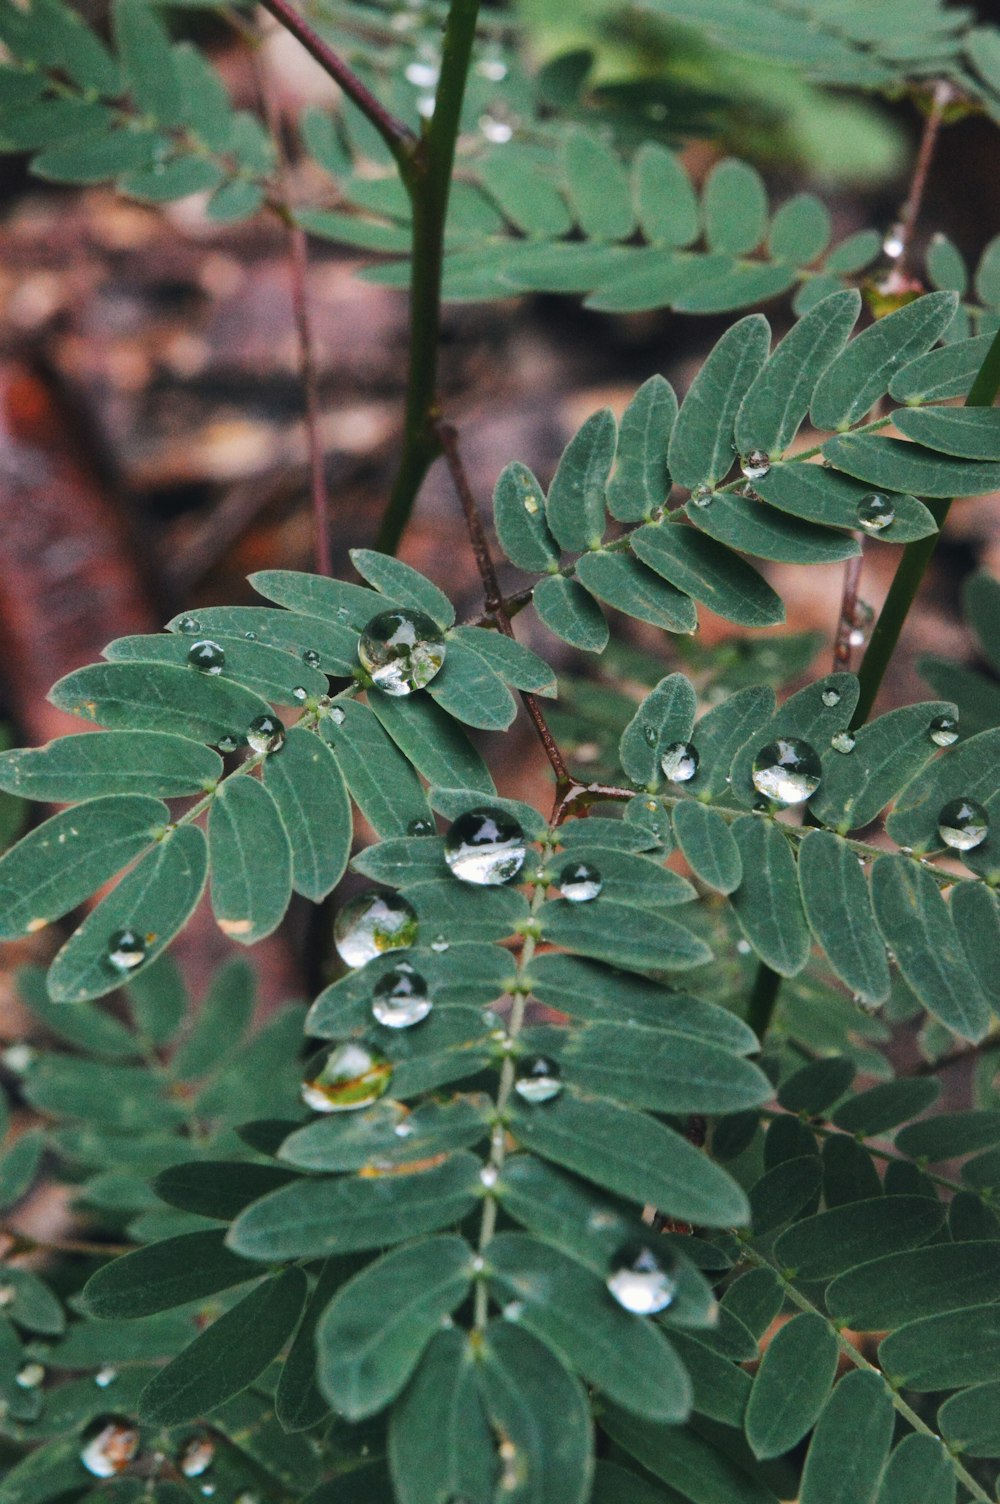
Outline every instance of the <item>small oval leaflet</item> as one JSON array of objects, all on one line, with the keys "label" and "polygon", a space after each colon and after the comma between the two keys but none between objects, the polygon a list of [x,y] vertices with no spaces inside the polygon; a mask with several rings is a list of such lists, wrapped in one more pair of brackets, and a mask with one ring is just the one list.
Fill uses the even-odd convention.
[{"label": "small oval leaflet", "polygon": [[441,668],[445,659],[446,647],[442,631],[429,616],[415,608],[382,611],[367,623],[358,641],[358,658],[377,687],[390,696],[405,696],[429,684]]},{"label": "small oval leaflet", "polygon": [[527,855],[524,833],[519,823],[502,809],[483,807],[465,812],[453,822],[445,838],[445,860],[452,873],[462,881],[475,885],[496,886],[511,882],[521,870]]},{"label": "small oval leaflet", "polygon": [[958,797],[945,804],[938,817],[938,832],[942,841],[950,848],[963,852],[973,850],[984,843],[989,833],[989,815],[984,806],[975,800]]},{"label": "small oval leaflet", "polygon": [[224,649],[217,643],[207,638],[194,643],[187,653],[187,663],[193,668],[203,673],[214,676],[221,674],[226,662]]},{"label": "small oval leaflet", "polygon": [[533,1106],[555,1099],[562,1091],[561,1071],[557,1062],[546,1056],[534,1055],[523,1058],[518,1064],[515,1075],[514,1090],[521,1099]]},{"label": "small oval leaflet", "polygon": [[816,791],[821,781],[821,765],[818,755],[809,743],[799,738],[778,738],[761,749],[753,760],[751,777],[755,789],[773,803],[786,807],[806,802]]},{"label": "small oval leaflet", "polygon": [[381,976],[373,991],[372,1013],[377,1022],[388,1028],[399,1029],[412,1027],[427,1017],[434,1006],[425,979],[408,963],[402,962]]},{"label": "small oval leaflet", "polygon": [[959,727],[958,720],[952,716],[946,714],[935,717],[931,722],[928,731],[930,740],[939,747],[947,747],[952,745],[957,741],[959,734]]},{"label": "small oval leaflet", "polygon": [[686,783],[696,776],[699,764],[699,755],[693,744],[685,741],[678,741],[670,744],[666,749],[661,759],[661,766],[664,776],[670,781],[676,783]]},{"label": "small oval leaflet", "polygon": [[876,493],[870,493],[861,498],[857,506],[857,518],[860,527],[869,534],[877,535],[889,528],[895,519],[895,506],[889,497]]},{"label": "small oval leaflet", "polygon": [[606,1280],[607,1287],[618,1303],[627,1311],[640,1315],[650,1315],[666,1309],[673,1303],[678,1288],[673,1273],[673,1260],[660,1255],[644,1243],[637,1242],[624,1245],[613,1258],[611,1271]]},{"label": "small oval leaflet", "polygon": [[139,933],[130,929],[115,931],[109,938],[107,955],[109,964],[115,971],[126,974],[142,964],[147,954],[148,946],[145,938]]},{"label": "small oval leaflet", "polygon": [[388,951],[407,949],[415,943],[418,929],[417,915],[411,904],[397,893],[384,894],[371,890],[356,896],[339,911],[334,924],[334,943],[340,957],[349,966],[358,967]]},{"label": "small oval leaflet", "polygon": [[571,863],[564,866],[559,877],[559,885],[562,897],[572,902],[588,902],[598,897],[603,887],[603,879],[598,869],[587,862]]},{"label": "small oval leaflet", "polygon": [[314,1057],[307,1066],[301,1088],[302,1100],[313,1110],[324,1114],[357,1110],[370,1106],[387,1091],[392,1075],[392,1065],[371,1048],[356,1042],[335,1043]]},{"label": "small oval leaflet", "polygon": [[259,755],[270,755],[279,751],[284,744],[286,732],[283,723],[274,715],[266,714],[255,718],[247,728],[246,740],[250,750]]},{"label": "small oval leaflet", "polygon": [[137,1454],[140,1441],[139,1432],[126,1417],[105,1415],[97,1418],[83,1434],[84,1444],[80,1454],[80,1460],[87,1471],[93,1476],[100,1478],[110,1478],[122,1473]]}]

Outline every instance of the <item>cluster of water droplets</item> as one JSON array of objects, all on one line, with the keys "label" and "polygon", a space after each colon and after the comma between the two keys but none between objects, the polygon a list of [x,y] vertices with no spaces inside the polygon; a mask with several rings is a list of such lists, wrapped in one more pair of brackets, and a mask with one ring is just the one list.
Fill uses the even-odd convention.
[{"label": "cluster of water droplets", "polygon": [[753,760],[751,776],[755,790],[773,804],[786,807],[805,803],[818,789],[822,774],[820,759],[814,748],[805,740],[793,737],[780,737],[762,747]]},{"label": "cluster of water droplets", "polygon": [[445,661],[446,645],[442,631],[434,621],[422,611],[411,609],[382,611],[368,622],[359,637],[358,654],[360,662],[378,688],[392,696],[404,696],[427,686],[439,671]]},{"label": "cluster of water droplets", "polygon": [[527,857],[527,845],[522,827],[512,815],[497,807],[485,806],[465,812],[452,823],[445,837],[445,860],[451,872],[461,881],[478,886],[500,886],[513,881],[521,871]]}]

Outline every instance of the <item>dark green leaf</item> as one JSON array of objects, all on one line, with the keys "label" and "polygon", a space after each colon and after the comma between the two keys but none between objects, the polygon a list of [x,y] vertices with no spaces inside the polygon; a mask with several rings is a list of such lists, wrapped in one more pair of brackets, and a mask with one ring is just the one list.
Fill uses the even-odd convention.
[{"label": "dark green leaf", "polygon": [[833,1114],[832,1122],[847,1132],[860,1134],[866,1137],[880,1135],[889,1129],[918,1116],[937,1100],[941,1089],[940,1083],[931,1076],[883,1083],[850,1098],[838,1106]]},{"label": "dark green leaf", "polygon": [[823,448],[824,456],[837,468],[875,487],[907,492],[920,496],[946,498],[978,495],[996,490],[1000,485],[1000,463],[957,459],[939,454],[909,441],[884,437],[874,434],[845,434],[827,441]]},{"label": "dark green leaf", "polygon": [[1000,1308],[999,1304],[973,1306],[914,1321],[891,1333],[879,1346],[879,1358],[883,1370],[892,1381],[921,1393],[961,1387],[994,1379],[1000,1362]]},{"label": "dark green leaf", "polygon": [[485,1498],[491,1495],[496,1467],[496,1447],[475,1385],[476,1354],[467,1333],[454,1327],[444,1327],[430,1340],[414,1377],[392,1410],[388,1434],[389,1460],[399,1504],[438,1504],[443,1497]]},{"label": "dark green leaf", "polygon": [[552,534],[564,549],[579,553],[599,545],[605,529],[605,489],[615,455],[617,436],[615,419],[610,409],[603,409],[589,418],[570,442],[562,456],[546,500],[546,519]]},{"label": "dark green leaf", "polygon": [[894,1416],[891,1393],[880,1374],[855,1370],[844,1376],[834,1389],[821,1414],[808,1451],[802,1477],[800,1504],[873,1504],[877,1494],[882,1471],[892,1443]]},{"label": "dark green leaf", "polygon": [[607,488],[607,506],[612,516],[623,522],[649,521],[655,510],[665,505],[670,487],[670,478],[667,465],[667,449],[678,406],[673,389],[661,375],[653,375],[639,388],[623,414],[619,432],[615,472]]},{"label": "dark green leaf", "polygon": [[[58,708],[113,729],[164,731],[215,744],[226,737],[241,738],[254,718],[269,713],[269,705],[258,696],[231,681],[201,674],[185,665],[122,663],[97,663],[68,674],[53,687],[48,697]],[[143,0],[128,0],[139,5]]]},{"label": "dark green leaf", "polygon": [[484,657],[477,653],[461,638],[450,638],[444,665],[426,691],[438,705],[450,715],[468,725],[487,730],[505,730],[514,719],[517,709],[516,703],[503,680]]},{"label": "dark green leaf", "polygon": [[736,413],[751,384],[763,366],[768,354],[770,331],[766,319],[761,314],[753,314],[735,323],[717,343],[705,361],[685,397],[671,435],[668,454],[670,472],[676,482],[691,489],[703,484],[713,486],[725,478],[733,464],[733,435]]},{"label": "dark green leaf", "polygon": [[586,906],[564,900],[548,901],[538,915],[544,937],[549,941],[595,959],[640,970],[685,970],[702,965],[711,959],[711,952],[706,944],[689,929],[676,921],[648,910],[634,908],[625,904],[601,899],[599,928],[587,915]]},{"label": "dark green leaf", "polygon": [[[251,631],[259,643],[279,649],[301,660],[306,652],[319,654],[321,672],[343,676],[350,675],[358,665],[357,650],[357,632],[348,620],[373,613],[381,602],[374,592],[324,578],[285,571],[274,571],[252,576],[262,594],[271,591],[276,598],[285,599],[291,610],[260,606],[199,608],[198,630],[207,635],[244,636]],[[342,591],[354,591],[365,600],[360,609],[355,596],[348,597],[351,609],[344,607],[346,615],[340,618],[338,606],[326,600],[320,588],[338,585]],[[186,613],[168,622],[168,631],[178,632],[187,617]]]},{"label": "dark green leaf", "polygon": [[690,741],[697,704],[694,688],[683,674],[675,673],[661,680],[643,700],[622,735],[619,746],[621,765],[632,782],[654,792],[662,785],[664,778],[661,767],[661,760],[671,743]]},{"label": "dark green leaf", "polygon": [[[285,649],[221,633],[210,640],[223,650],[226,659],[219,674],[222,680],[237,682],[270,703],[283,706],[297,706],[295,688],[303,688],[314,698],[327,694],[329,687],[326,675],[295,658]],[[187,656],[193,646],[189,635],[168,632],[122,638],[112,642],[104,650],[103,657],[113,662],[171,663],[191,669]]]},{"label": "dark green leaf", "polygon": [[811,1117],[822,1115],[849,1090],[855,1074],[854,1062],[845,1057],[833,1056],[814,1061],[802,1067],[784,1081],[778,1092],[778,1103],[789,1112],[803,1113]]},{"label": "dark green leaf", "polygon": [[619,240],[628,237],[635,226],[627,178],[616,154],[596,137],[581,129],[573,128],[565,137],[562,160],[563,173],[571,205],[581,228],[590,240]]},{"label": "dark green leaf", "polygon": [[717,493],[704,503],[689,502],[685,510],[692,522],[698,529],[735,550],[773,561],[809,564],[839,562],[860,552],[860,545],[852,538],[760,505],[757,501],[729,493]]},{"label": "dark green leaf", "polygon": [[[393,603],[424,612],[445,629],[451,626],[455,619],[455,612],[447,596],[416,570],[391,556],[364,549],[350,550],[351,560],[360,575]],[[376,610],[384,609],[383,602],[377,602]]]},{"label": "dark green leaf", "polygon": [[956,1479],[951,1460],[943,1445],[935,1437],[914,1433],[906,1436],[892,1453],[884,1470],[876,1504],[923,1504],[932,1497],[936,1504],[954,1504]]},{"label": "dark green leaf", "polygon": [[386,732],[370,708],[354,701],[344,701],[341,706],[344,720],[335,722],[332,716],[321,721],[321,733],[333,748],[351,794],[363,814],[380,837],[405,835],[413,821],[431,819],[430,807],[416,772]]},{"label": "dark green leaf", "polygon": [[420,1161],[457,1148],[470,1147],[489,1135],[489,1099],[483,1095],[472,1098],[456,1097],[448,1101],[425,1101],[408,1113],[399,1102],[384,1100],[361,1112],[313,1121],[284,1139],[279,1152],[281,1160],[305,1169],[346,1171],[384,1169],[389,1165]]},{"label": "dark green leaf", "polygon": [[[820,464],[789,461],[772,465],[767,475],[754,482],[754,488],[764,501],[783,512],[829,527],[858,529],[858,507],[861,500],[871,494],[872,487]],[[907,542],[934,534],[937,530],[935,519],[927,508],[914,497],[890,492],[888,496],[894,510],[894,519],[877,537],[889,542]]]},{"label": "dark green leaf", "polygon": [[965,1111],[941,1114],[907,1125],[897,1134],[895,1142],[898,1149],[909,1156],[937,1162],[958,1157],[1000,1144],[1000,1109],[974,1109]]},{"label": "dark green leaf", "polygon": [[708,175],[703,189],[702,206],[707,242],[712,249],[726,251],[737,255],[754,250],[763,238],[768,220],[767,193],[759,173],[746,162],[728,158],[717,163]]},{"label": "dark green leaf", "polygon": [[292,883],[296,891],[317,903],[333,890],[343,874],[351,851],[352,821],[349,801],[340,769],[330,748],[313,733],[294,726],[289,732],[279,755],[268,757],[263,768],[264,787],[272,797],[289,840],[292,859]]},{"label": "dark green leaf", "polygon": [[731,893],[742,881],[742,862],[739,849],[726,821],[718,812],[696,800],[687,800],[678,804],[673,811],[673,827],[681,851],[697,878],[720,893]]},{"label": "dark green leaf", "polygon": [[994,408],[957,407],[953,408],[915,408],[903,409],[894,415],[894,426],[905,436],[939,453],[977,460],[1000,460],[1000,413]]},{"label": "dark green leaf", "polygon": [[809,926],[826,953],[834,972],[867,1003],[878,1003],[889,995],[890,976],[886,952],[875,926],[867,880],[853,850],[830,832],[813,831],[799,844],[798,873],[802,901]]},{"label": "dark green leaf", "polygon": [[[484,659],[503,680],[515,688],[553,698],[557,695],[555,674],[549,665],[534,652],[503,632],[468,626],[457,626],[451,635]],[[427,774],[431,782],[462,784],[465,780],[453,778],[449,780]]]},{"label": "dark green leaf", "polygon": [[202,1002],[189,1032],[180,1045],[172,1061],[173,1072],[183,1081],[198,1080],[219,1066],[245,1033],[253,1014],[255,987],[254,973],[245,961],[234,958],[216,971],[212,978],[208,994]]},{"label": "dark green leaf", "polygon": [[628,554],[598,550],[584,555],[577,561],[576,574],[586,589],[605,603],[636,619],[668,631],[690,633],[696,629],[697,615],[694,601]]},{"label": "dark green leaf", "polygon": [[269,1164],[241,1163],[221,1160],[193,1160],[176,1164],[162,1171],[153,1182],[154,1191],[165,1202],[186,1211],[219,1220],[231,1220],[249,1205],[274,1190],[299,1180],[292,1171]]},{"label": "dark green leaf", "polygon": [[656,142],[644,141],[636,154],[633,165],[634,198],[644,234],[649,241],[681,246],[688,245],[697,238],[700,230],[699,204],[690,179],[679,157]]},{"label": "dark green leaf", "polygon": [[149,114],[162,124],[171,125],[180,123],[182,111],[182,93],[168,37],[155,12],[140,0],[116,0],[112,9],[115,39],[133,100],[143,114]]},{"label": "dark green leaf", "polygon": [[860,420],[886,391],[891,375],[904,364],[925,353],[941,336],[953,318],[957,303],[955,293],[937,292],[922,297],[877,321],[857,336],[827,368],[819,380],[811,404],[811,419],[816,428],[831,430],[845,429]]},{"label": "dark green leaf", "polygon": [[810,1280],[827,1278],[883,1255],[919,1246],[927,1242],[944,1223],[945,1209],[940,1203],[922,1196],[888,1196],[881,1198],[852,1202],[817,1214],[794,1225],[782,1234],[775,1246],[775,1252],[782,1265],[794,1269],[796,1278]]},{"label": "dark green leaf", "polygon": [[810,803],[811,811],[825,824],[836,828],[842,834],[870,823],[893,797],[932,759],[937,749],[930,735],[930,728],[935,718],[943,715],[956,716],[956,706],[946,702],[931,702],[904,707],[890,712],[859,728],[855,734],[855,746],[849,754],[825,755],[822,783]]},{"label": "dark green leaf", "polygon": [[37,749],[21,749],[0,754],[0,787],[20,797],[52,803],[67,803],[101,796],[132,793],[165,798],[201,793],[215,785],[222,772],[222,761],[215,752],[188,739],[161,732],[99,732],[66,736]]},{"label": "dark green leaf", "polygon": [[993,338],[992,334],[984,334],[971,339],[960,340],[936,349],[908,363],[891,378],[889,394],[899,402],[926,402],[966,396],[989,350]]},{"label": "dark green leaf", "polygon": [[814,1154],[783,1160],[766,1171],[751,1187],[750,1198],[753,1228],[758,1235],[775,1230],[807,1208],[813,1211],[817,1204],[822,1175],[820,1162]]},{"label": "dark green leaf", "polygon": [[544,493],[532,472],[523,464],[513,462],[505,467],[497,481],[493,498],[495,527],[502,549],[512,563],[519,568],[535,573],[544,573],[559,560],[559,549],[551,535],[546,521]]},{"label": "dark green leaf", "polygon": [[[970,1457],[1000,1457],[1000,1380],[994,1380],[962,1391],[950,1397],[938,1411],[937,1424],[950,1445]],[[946,1481],[947,1453],[939,1449],[937,1471],[941,1476],[942,1483]],[[911,1497],[902,1498],[899,1504],[911,1504]],[[918,1495],[912,1494],[912,1504],[920,1504]],[[891,1497],[887,1504],[896,1504],[895,1499]]]},{"label": "dark green leaf", "polygon": [[66,1319],[61,1302],[40,1277],[29,1270],[5,1263],[2,1278],[7,1294],[7,1302],[4,1308],[5,1316],[20,1328],[46,1336],[60,1336],[65,1329]]},{"label": "dark green leaf", "polygon": [[1000,1300],[1000,1246],[994,1242],[974,1242],[946,1243],[887,1256],[866,1263],[840,1276],[827,1289],[827,1305],[832,1315],[858,1331],[893,1330],[917,1319]]},{"label": "dark green leaf", "polygon": [[951,916],[967,960],[982,988],[996,1010],[1000,1002],[1000,898],[983,884],[970,882],[959,885],[952,892],[950,907]]},{"label": "dark green leaf", "polygon": [[231,1253],[223,1246],[224,1231],[218,1230],[192,1233],[153,1244],[105,1264],[88,1282],[82,1299],[87,1312],[98,1317],[107,1318],[144,1316],[199,1300],[261,1276],[261,1267]]},{"label": "dark green leaf", "polygon": [[317,1323],[345,1276],[344,1264],[338,1259],[329,1259],[324,1264],[306,1307],[293,1343],[283,1363],[274,1401],[275,1413],[282,1428],[287,1434],[307,1430],[317,1425],[329,1415],[329,1407],[317,1384],[316,1377],[317,1352],[315,1338]]},{"label": "dark green leaf", "polygon": [[644,1467],[679,1491],[682,1498],[694,1504],[777,1504],[776,1496],[761,1482],[747,1473],[724,1453],[689,1428],[651,1424],[610,1408],[601,1418],[602,1428]]},{"label": "dark green leaf", "polygon": [[674,524],[648,524],[631,534],[632,549],[641,560],[670,583],[724,618],[749,627],[773,625],[785,621],[784,608],[780,598],[753,568],[726,548],[691,527]]},{"label": "dark green leaf", "polygon": [[274,930],[283,918],[292,894],[292,851],[287,831],[272,793],[253,777],[233,777],[222,783],[211,809],[208,826],[212,905],[218,925],[223,933],[242,944],[252,944]]},{"label": "dark green leaf", "polygon": [[805,966],[809,955],[809,934],[799,892],[795,860],[786,837],[773,821],[755,816],[743,816],[733,823],[732,833],[741,857],[743,872],[742,883],[729,898],[741,929],[759,956],[774,970],[783,976],[793,976]]},{"label": "dark green leaf", "polygon": [[600,652],[607,644],[609,636],[608,626],[600,607],[590,594],[578,583],[561,575],[549,575],[534,588],[533,601],[540,619],[557,637],[575,647],[592,652]]},{"label": "dark green leaf", "polygon": [[755,1456],[760,1460],[776,1457],[788,1451],[812,1428],[827,1399],[835,1376],[839,1355],[836,1339],[828,1323],[819,1314],[798,1314],[777,1331],[766,1348],[752,1388],[745,1418],[746,1435]]},{"label": "dark green leaf", "polygon": [[154,1045],[162,1047],[172,1041],[187,1011],[188,997],[183,978],[177,965],[171,956],[163,953],[155,964],[142,968],[128,986],[128,1001],[138,1034]]},{"label": "dark green leaf", "polygon": [[13,1205],[23,1197],[31,1187],[40,1168],[45,1146],[44,1134],[40,1128],[28,1128],[0,1156],[0,1208],[6,1208]]}]

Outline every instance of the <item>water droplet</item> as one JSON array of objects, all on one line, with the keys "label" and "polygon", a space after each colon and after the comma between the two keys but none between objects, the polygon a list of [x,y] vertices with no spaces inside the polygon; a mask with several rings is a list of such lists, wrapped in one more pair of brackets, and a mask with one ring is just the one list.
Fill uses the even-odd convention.
[{"label": "water droplet", "polygon": [[0,1309],[10,1306],[16,1298],[16,1289],[10,1285],[2,1285],[0,1288]]},{"label": "water droplet", "polygon": [[946,714],[934,718],[930,723],[929,734],[931,741],[939,747],[946,747],[955,743],[959,735],[958,719]]},{"label": "water droplet", "polygon": [[648,747],[654,748],[657,744],[658,738],[657,730],[654,726],[646,724],[642,729],[643,738]]},{"label": "water droplet", "polygon": [[822,691],[821,698],[823,705],[829,708],[835,708],[840,702],[842,697],[840,692],[833,688],[827,688]]},{"label": "water droplet", "polygon": [[888,232],[883,242],[883,252],[890,260],[896,260],[901,256],[905,247],[904,227],[897,223]]},{"label": "water droplet", "polygon": [[868,493],[858,502],[856,513],[860,527],[870,534],[878,534],[890,527],[895,518],[895,508],[893,502],[886,496],[876,493]]},{"label": "water droplet", "polygon": [[539,510],[539,504],[534,495],[526,495],[523,501],[524,509],[531,515],[537,514]]},{"label": "water droplet", "polygon": [[200,1490],[201,1494],[206,1497],[209,1497],[215,1494],[216,1490],[216,1485],[211,1483],[208,1483],[201,1485]]},{"label": "water droplet", "polygon": [[183,616],[178,623],[178,630],[185,635],[190,635],[196,633],[200,630],[200,623],[193,616]]},{"label": "water droplet", "polygon": [[399,1029],[411,1027],[426,1018],[432,1010],[433,1003],[424,978],[408,963],[403,962],[385,973],[375,985],[373,992],[372,1013],[376,1021],[388,1028]]},{"label": "water droplet", "polygon": [[618,1303],[626,1310],[636,1314],[649,1315],[664,1310],[672,1304],[676,1295],[677,1286],[673,1273],[673,1261],[668,1255],[663,1259],[649,1246],[640,1242],[632,1242],[620,1249],[612,1261],[611,1272],[606,1281],[607,1287]]},{"label": "water droplet", "polygon": [[338,953],[347,966],[358,967],[386,952],[410,948],[416,940],[418,928],[416,912],[407,900],[395,893],[382,894],[373,890],[363,893],[350,900],[337,914],[334,927],[334,941]]},{"label": "water droplet", "polygon": [[437,63],[413,61],[405,67],[404,75],[408,82],[419,88],[434,89],[438,82],[440,69]]},{"label": "water droplet", "polygon": [[358,651],[360,661],[380,690],[392,696],[405,696],[428,685],[444,664],[446,648],[442,631],[429,616],[417,610],[402,609],[382,612],[369,621],[359,638]]},{"label": "water droplet", "polygon": [[105,1365],[98,1370],[94,1377],[94,1382],[97,1387],[105,1389],[111,1386],[118,1379],[118,1370],[110,1365]]},{"label": "water droplet", "polygon": [[739,938],[736,943],[736,950],[741,955],[748,955],[752,952],[752,947],[749,941],[744,938]]},{"label": "water droplet", "polygon": [[139,1432],[126,1418],[118,1416],[103,1416],[94,1421],[83,1434],[84,1445],[79,1457],[85,1469],[95,1477],[108,1478],[123,1473],[138,1451],[140,1440]]},{"label": "water droplet", "polygon": [[525,1057],[518,1062],[515,1075],[514,1090],[527,1104],[536,1105],[555,1099],[562,1091],[561,1071],[557,1062],[546,1056],[534,1055]]},{"label": "water droplet", "polygon": [[258,640],[258,634],[252,630],[248,630],[243,634],[246,641],[255,642]]},{"label": "water droplet", "polygon": [[485,1165],[480,1173],[480,1180],[482,1185],[487,1189],[491,1189],[496,1185],[499,1173],[495,1165]]},{"label": "water droplet", "polygon": [[422,837],[436,834],[436,827],[433,819],[426,817],[417,817],[410,821],[407,827],[407,834],[412,837]]},{"label": "water droplet", "polygon": [[257,1495],[249,1491],[245,1491],[236,1497],[235,1504],[261,1504]]},{"label": "water droplet", "polygon": [[765,477],[771,468],[771,463],[767,453],[759,449],[753,449],[740,459],[740,468],[745,478],[752,481]]},{"label": "water droplet", "polygon": [[403,1121],[395,1125],[393,1131],[396,1137],[405,1138],[412,1136],[416,1131],[410,1123]]},{"label": "water droplet", "polygon": [[585,862],[571,862],[562,868],[559,878],[559,885],[562,897],[574,903],[591,901],[599,896],[603,886],[603,880],[597,868]]},{"label": "water droplet", "polygon": [[502,1315],[504,1319],[515,1322],[518,1321],[523,1314],[525,1309],[525,1305],[524,1301],[512,1300],[502,1307]]},{"label": "water droplet", "polygon": [[710,505],[714,494],[712,486],[702,483],[693,488],[690,499],[692,504],[699,508],[704,508]]},{"label": "water droplet", "polygon": [[796,738],[778,738],[761,749],[754,759],[752,767],[752,782],[757,791],[773,802],[785,806],[800,804],[809,799],[819,786],[821,779],[821,764],[818,756],[809,742]]},{"label": "water droplet", "polygon": [[938,819],[938,833],[948,847],[964,852],[977,848],[986,840],[989,832],[989,815],[983,805],[974,800],[960,797],[950,801],[941,809]]},{"label": "water droplet", "polygon": [[447,952],[451,946],[443,934],[438,934],[430,943],[431,950],[439,954]]},{"label": "water droplet", "polygon": [[507,76],[508,71],[507,64],[500,58],[480,58],[475,67],[476,74],[491,82],[499,82],[504,80]]},{"label": "water droplet", "polygon": [[329,712],[329,719],[336,725],[342,725],[346,719],[346,712],[340,706],[333,706]]},{"label": "water droplet", "polygon": [[452,823],[445,837],[445,859],[452,873],[461,880],[470,884],[494,886],[511,882],[520,871],[526,859],[526,846],[522,828],[514,818],[502,810],[491,807],[480,807],[462,814]]},{"label": "water droplet", "polygon": [[148,948],[145,938],[133,929],[124,929],[115,932],[109,937],[107,948],[107,958],[109,963],[116,971],[127,973],[139,967],[146,958]]},{"label": "water droplet", "polygon": [[225,653],[220,645],[208,639],[202,639],[192,645],[187,654],[187,662],[192,668],[211,676],[220,675],[225,664]]},{"label": "water droplet", "polygon": [[181,1473],[188,1478],[198,1477],[206,1472],[214,1460],[215,1448],[213,1441],[206,1435],[197,1435],[189,1440],[181,1450],[178,1460],[178,1466]]},{"label": "water droplet", "polygon": [[392,1067],[388,1061],[367,1046],[357,1042],[334,1043],[315,1057],[307,1066],[301,1089],[302,1100],[313,1110],[324,1114],[357,1110],[371,1105],[385,1093],[391,1081]]},{"label": "water droplet", "polygon": [[661,759],[661,767],[664,775],[670,782],[685,783],[695,777],[699,763],[699,754],[691,742],[677,741],[667,747]]},{"label": "water droplet", "polygon": [[318,670],[320,668],[321,658],[319,652],[313,649],[307,648],[302,653],[302,660],[307,667]]},{"label": "water droplet", "polygon": [[29,1070],[37,1058],[37,1052],[29,1045],[25,1043],[18,1043],[5,1048],[0,1056],[0,1060],[6,1068],[16,1074],[23,1074]]},{"label": "water droplet", "polygon": [[219,751],[225,753],[231,753],[235,751],[238,745],[237,740],[234,736],[227,735],[220,738],[217,744]]},{"label": "water droplet", "polygon": [[38,1361],[29,1361],[21,1366],[16,1373],[15,1381],[18,1387],[27,1390],[36,1389],[43,1384],[46,1374],[45,1367]]},{"label": "water droplet", "polygon": [[833,735],[831,739],[831,747],[838,752],[844,754],[848,754],[852,752],[856,745],[856,738],[849,730],[843,730]]},{"label": "water droplet", "polygon": [[303,704],[308,697],[308,692],[303,686],[295,686],[291,691],[292,699],[299,704]]},{"label": "water droplet", "polygon": [[857,648],[862,647],[865,642],[865,633],[863,629],[859,627],[853,627],[848,634],[848,643],[850,647]]},{"label": "water droplet", "polygon": [[265,714],[254,719],[247,728],[246,741],[253,752],[260,755],[270,755],[280,750],[285,740],[285,729],[283,724],[276,716]]},{"label": "water droplet", "polygon": [[511,125],[488,114],[483,114],[479,119],[479,127],[484,137],[493,144],[506,144],[513,138],[513,129]]}]

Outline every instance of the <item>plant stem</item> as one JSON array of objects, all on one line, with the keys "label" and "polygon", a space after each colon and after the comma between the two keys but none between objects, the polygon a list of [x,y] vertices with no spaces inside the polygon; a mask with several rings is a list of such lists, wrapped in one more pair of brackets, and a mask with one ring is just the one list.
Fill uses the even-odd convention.
[{"label": "plant stem", "polygon": [[758,966],[747,1009],[746,1021],[763,1045],[776,1005],[783,977],[762,961]]},{"label": "plant stem", "polygon": [[859,587],[864,559],[863,553],[846,560],[844,568],[844,580],[840,613],[834,647],[832,669],[835,673],[849,668],[851,657],[851,633],[854,629]]},{"label": "plant stem", "polygon": [[927,114],[908,194],[900,216],[899,227],[900,250],[894,261],[897,274],[905,273],[912,248],[912,242],[945,109],[954,96],[952,85],[943,79],[935,85],[930,108]]},{"label": "plant stem", "polygon": [[304,416],[308,450],[314,541],[314,560],[317,573],[328,577],[333,574],[329,521],[329,501],[327,493],[325,460],[320,430],[320,407],[317,375],[308,298],[308,251],[306,234],[300,226],[291,221],[288,228],[293,311],[297,334],[300,375],[304,398]]},{"label": "plant stem", "polygon": [[456,143],[480,0],[452,0],[445,31],[434,113],[420,142],[401,159],[401,172],[412,205],[412,262],[411,266],[409,356],[402,456],[390,499],[376,539],[376,548],[388,553],[396,552],[427,470],[441,452],[441,440],[436,424],[440,416],[437,387],[441,316],[441,286],[444,250],[444,235]]}]

